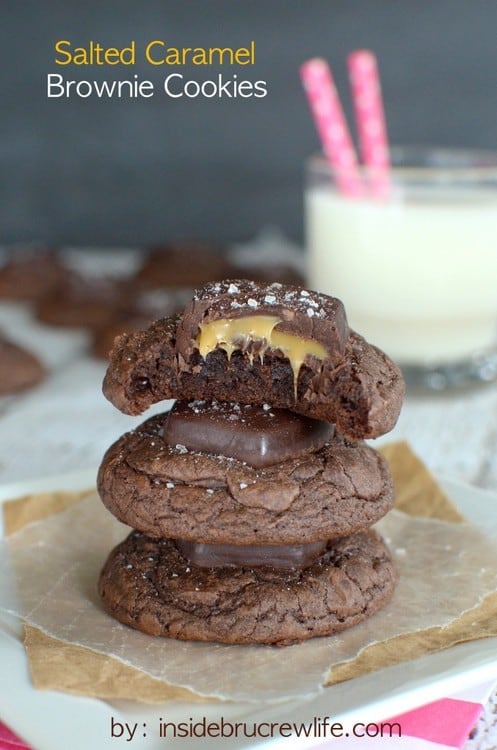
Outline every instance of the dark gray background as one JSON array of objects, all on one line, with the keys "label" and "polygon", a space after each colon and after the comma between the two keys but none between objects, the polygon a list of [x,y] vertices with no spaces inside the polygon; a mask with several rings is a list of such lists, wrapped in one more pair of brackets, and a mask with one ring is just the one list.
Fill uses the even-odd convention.
[{"label": "dark gray background", "polygon": [[[176,236],[197,236],[227,240],[248,238],[262,226],[275,223],[296,239],[302,234],[301,188],[303,158],[317,148],[317,140],[298,79],[298,65],[306,58],[317,55],[328,57],[348,109],[345,56],[353,48],[370,47],[376,51],[380,62],[391,142],[447,144],[497,148],[497,2],[493,0],[258,0],[124,0],[72,2],[49,0],[1,0],[0,167],[0,243],[39,238],[53,243],[146,244]],[[53,43],[65,38],[80,46],[93,39],[108,46],[162,39],[175,46],[240,46],[256,39],[257,66],[224,69],[225,76],[268,80],[269,94],[265,99],[209,100],[173,100],[159,94],[149,100],[46,99],[46,74],[54,71],[74,79],[129,77],[135,72],[155,82],[157,90],[168,70],[141,64],[133,68],[60,67],[53,64]],[[219,71],[196,68],[191,77],[206,78]]]}]

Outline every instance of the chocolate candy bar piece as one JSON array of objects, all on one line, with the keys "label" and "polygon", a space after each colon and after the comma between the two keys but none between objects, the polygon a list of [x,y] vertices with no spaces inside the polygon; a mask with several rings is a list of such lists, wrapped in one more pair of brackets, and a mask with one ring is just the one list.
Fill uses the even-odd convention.
[{"label": "chocolate candy bar piece", "polygon": [[265,567],[252,569],[233,567],[211,569],[191,565],[180,553],[171,539],[156,539],[134,532],[112,551],[102,571],[99,582],[99,591],[105,609],[119,621],[151,635],[190,640],[253,644],[274,644],[281,646],[314,637],[331,635],[355,624],[376,612],[390,600],[397,578],[394,565],[387,548],[375,532],[371,530],[339,541],[327,548],[314,564],[303,571],[297,569],[283,570]]},{"label": "chocolate candy bar piece", "polygon": [[230,280],[208,284],[198,291],[184,312],[177,333],[177,349],[180,360],[188,362],[196,349],[204,360],[216,349],[226,350],[229,360],[236,349],[247,353],[252,364],[256,356],[262,364],[268,350],[277,350],[289,359],[296,385],[302,365],[310,356],[320,361],[326,360],[335,365],[342,359],[349,332],[344,309],[340,300],[296,287],[284,286],[279,283],[266,284],[243,280]]},{"label": "chocolate candy bar piece", "polygon": [[257,468],[271,465],[318,450],[333,436],[333,426],[325,422],[308,418],[286,410],[274,409],[267,404],[261,406],[222,402],[195,401],[191,402],[177,401],[170,412],[162,432],[163,439],[171,446],[183,445],[190,450],[235,458]]},{"label": "chocolate candy bar piece", "polygon": [[113,515],[125,524],[155,537],[186,540],[208,544],[265,545],[299,545],[348,535],[371,526],[390,510],[394,501],[394,491],[387,464],[383,457],[363,442],[346,442],[337,434],[320,450],[262,468],[255,468],[233,458],[188,450],[184,445],[169,446],[160,438],[167,415],[163,414],[151,418],[120,438],[106,452],[98,473],[97,486],[102,501]]},{"label": "chocolate candy bar piece", "polygon": [[194,565],[201,567],[236,567],[240,568],[269,567],[280,569],[304,569],[308,567],[323,553],[327,546],[326,541],[295,545],[251,545],[205,544],[180,540],[176,540],[175,544],[183,556]]}]

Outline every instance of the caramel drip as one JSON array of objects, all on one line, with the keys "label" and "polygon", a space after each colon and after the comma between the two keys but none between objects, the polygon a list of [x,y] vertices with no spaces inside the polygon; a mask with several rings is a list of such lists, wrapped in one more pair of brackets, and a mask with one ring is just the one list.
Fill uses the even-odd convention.
[{"label": "caramel drip", "polygon": [[[314,356],[321,360],[327,358],[327,350],[323,345],[311,339],[303,338],[291,333],[276,330],[276,326],[282,321],[277,316],[259,315],[245,316],[247,317],[221,319],[201,324],[197,343],[201,356],[205,359],[208,353],[217,348],[225,349],[230,359],[234,350],[248,351],[250,361],[252,365],[256,355],[262,363],[265,352],[269,349],[279,349],[289,360],[293,371],[295,392],[297,388],[297,382],[300,369],[307,356]],[[255,355],[250,348],[253,343],[261,344],[259,350]]]}]

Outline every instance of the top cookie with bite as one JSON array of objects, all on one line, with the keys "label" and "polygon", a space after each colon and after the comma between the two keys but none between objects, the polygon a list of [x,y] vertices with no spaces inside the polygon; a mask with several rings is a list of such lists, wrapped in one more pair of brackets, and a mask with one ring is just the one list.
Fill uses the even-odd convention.
[{"label": "top cookie with bite", "polygon": [[125,413],[138,414],[152,404],[166,398],[219,400],[255,404],[267,403],[336,424],[338,430],[351,439],[375,437],[389,431],[397,420],[404,392],[404,383],[399,369],[385,354],[348,328],[344,307],[341,301],[333,297],[297,287],[235,279],[211,283],[199,290],[176,321],[169,319],[157,321],[146,331],[119,337],[115,342],[104,384],[104,394]]}]

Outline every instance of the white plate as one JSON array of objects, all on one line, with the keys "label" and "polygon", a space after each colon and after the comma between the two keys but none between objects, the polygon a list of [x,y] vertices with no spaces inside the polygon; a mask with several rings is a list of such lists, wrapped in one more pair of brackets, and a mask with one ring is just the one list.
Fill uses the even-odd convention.
[{"label": "white plate", "polygon": [[[319,696],[305,703],[288,702],[275,706],[235,704],[191,704],[178,702],[148,707],[132,702],[108,702],[71,696],[53,691],[40,692],[31,687],[24,650],[21,643],[19,622],[3,616],[0,622],[0,718],[38,750],[78,750],[114,748],[126,744],[137,750],[156,750],[170,746],[218,748],[286,748],[315,746],[319,740],[315,737],[259,739],[203,738],[200,744],[198,738],[170,741],[159,736],[159,722],[211,721],[248,722],[250,728],[253,722],[312,722],[313,718],[327,716],[349,728],[356,721],[379,721],[472,686],[497,678],[497,637],[463,644],[439,653],[392,667],[328,688]],[[494,522],[497,498],[494,494],[445,480],[443,486],[467,518],[479,524]],[[95,472],[80,472],[39,482],[22,482],[0,488],[0,501],[34,491],[49,489],[78,489],[92,485]],[[126,743],[126,734],[119,740],[110,736],[112,719],[122,725],[137,726],[132,741]]]}]

